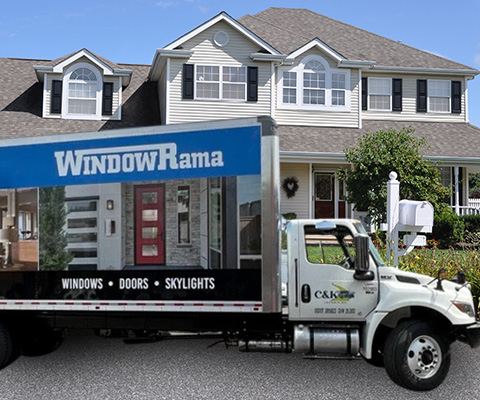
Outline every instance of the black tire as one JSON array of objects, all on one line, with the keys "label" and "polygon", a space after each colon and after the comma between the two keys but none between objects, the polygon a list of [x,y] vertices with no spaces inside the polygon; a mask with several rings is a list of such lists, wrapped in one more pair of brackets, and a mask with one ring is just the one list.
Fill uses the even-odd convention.
[{"label": "black tire", "polygon": [[64,339],[64,331],[45,327],[40,328],[31,333],[25,334],[22,340],[22,354],[31,357],[45,355],[55,351],[62,343]]},{"label": "black tire", "polygon": [[386,370],[391,379],[399,385],[408,389],[419,391],[427,391],[438,387],[444,380],[449,370],[450,364],[450,358],[449,343],[439,329],[435,330],[431,324],[423,321],[409,320],[401,323],[390,333],[386,341],[384,351],[384,361]]},{"label": "black tire", "polygon": [[8,365],[12,360],[13,349],[13,345],[12,336],[10,331],[4,323],[0,322],[0,369],[2,369]]}]

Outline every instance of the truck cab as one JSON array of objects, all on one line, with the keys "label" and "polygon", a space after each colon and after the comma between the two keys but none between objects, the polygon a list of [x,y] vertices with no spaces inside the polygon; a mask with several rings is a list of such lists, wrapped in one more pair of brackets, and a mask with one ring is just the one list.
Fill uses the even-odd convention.
[{"label": "truck cab", "polygon": [[437,386],[444,378],[448,370],[450,361],[449,345],[456,339],[464,340],[473,347],[478,345],[479,330],[475,320],[474,306],[469,285],[460,274],[452,281],[406,272],[386,265],[368,237],[360,221],[340,219],[336,220],[291,220],[287,226],[288,256],[288,317],[294,326],[294,349],[315,358],[330,357],[352,358],[359,353],[370,363],[385,366],[391,378],[400,385],[415,390],[428,390]]}]

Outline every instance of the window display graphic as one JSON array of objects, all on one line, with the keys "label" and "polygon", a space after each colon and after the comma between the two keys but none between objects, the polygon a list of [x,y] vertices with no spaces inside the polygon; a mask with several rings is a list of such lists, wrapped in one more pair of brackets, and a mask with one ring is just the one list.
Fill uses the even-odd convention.
[{"label": "window display graphic", "polygon": [[[245,270],[239,277],[239,288],[261,272],[261,174],[260,131],[258,127],[184,132],[110,136],[61,141],[53,137],[34,145],[29,144],[0,147],[0,164],[6,165],[21,154],[28,166],[19,170],[0,173],[0,190],[1,223],[0,236],[0,270],[5,273],[20,271],[48,272],[52,274],[37,291],[72,299],[112,297],[112,291],[128,290],[132,293],[143,291],[162,291],[161,297],[169,297],[173,291],[203,291],[207,298],[223,278],[224,271]],[[251,286],[258,292],[261,283]],[[112,279],[112,270],[118,275]]]}]

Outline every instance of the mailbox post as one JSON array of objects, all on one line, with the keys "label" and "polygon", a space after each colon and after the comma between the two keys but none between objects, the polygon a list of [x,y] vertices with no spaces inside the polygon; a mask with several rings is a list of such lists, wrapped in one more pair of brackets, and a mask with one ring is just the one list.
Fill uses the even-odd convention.
[{"label": "mailbox post", "polygon": [[[426,235],[417,235],[420,233],[428,233],[432,232],[434,211],[432,204],[426,201],[399,200],[399,183],[396,179],[397,175],[394,171],[389,174],[390,179],[387,185],[387,260],[391,260],[393,254],[393,264],[398,267],[398,257],[405,255],[412,251],[415,246],[426,246]],[[398,248],[398,236],[399,232],[408,232],[402,239],[407,248],[400,251]]]}]

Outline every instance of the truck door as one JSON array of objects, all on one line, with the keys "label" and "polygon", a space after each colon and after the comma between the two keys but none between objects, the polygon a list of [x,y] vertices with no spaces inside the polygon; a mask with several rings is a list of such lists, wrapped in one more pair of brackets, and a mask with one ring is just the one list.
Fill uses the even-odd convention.
[{"label": "truck door", "polygon": [[354,271],[355,249],[353,243],[353,235],[346,226],[339,226],[329,231],[317,230],[314,224],[299,225],[298,240],[298,257],[296,261],[296,285],[297,295],[296,306],[291,310],[292,318],[302,320],[330,320],[334,321],[357,320],[362,320],[375,308],[378,298],[378,275],[374,269],[375,279],[371,281],[361,281],[354,279]]}]

